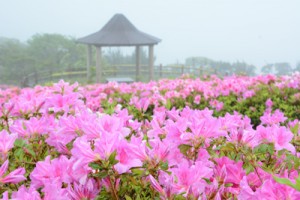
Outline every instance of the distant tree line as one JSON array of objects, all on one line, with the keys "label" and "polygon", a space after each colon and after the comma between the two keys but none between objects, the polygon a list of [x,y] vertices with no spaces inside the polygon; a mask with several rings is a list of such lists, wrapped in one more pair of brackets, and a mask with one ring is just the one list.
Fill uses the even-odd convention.
[{"label": "distant tree line", "polygon": [[264,74],[270,74],[270,73],[278,75],[287,75],[291,74],[291,73],[296,71],[300,71],[300,62],[297,64],[295,68],[292,68],[290,64],[286,62],[279,62],[281,63],[276,63],[268,64],[262,67],[261,73],[262,72]]},{"label": "distant tree line", "polygon": [[240,62],[238,61],[234,63],[225,62],[221,61],[217,61],[204,57],[190,57],[186,59],[185,64],[185,65],[190,66],[194,66],[192,67],[199,66],[204,71],[211,71],[218,74],[222,76],[236,74],[253,76],[257,73],[255,72],[256,68],[254,65],[250,65],[244,62]]},{"label": "distant tree line", "polygon": [[198,66],[204,70],[205,71],[211,71],[216,73],[220,75],[230,75],[234,74],[241,75],[246,75],[253,76],[257,74],[275,74],[279,76],[284,75],[288,75],[296,71],[300,71],[300,61],[297,65],[296,68],[292,68],[290,64],[286,62],[275,63],[271,64],[266,64],[266,65],[262,67],[260,72],[258,71],[257,70],[256,66],[248,64],[244,62],[239,62],[239,61],[232,63],[220,61],[216,61],[205,57],[190,57],[185,60],[185,65],[190,66],[196,67]]},{"label": "distant tree line", "polygon": [[29,74],[37,71],[52,70],[57,70],[59,69],[64,70],[68,68],[75,68],[85,66],[85,50],[84,46],[76,43],[74,38],[64,36],[57,34],[36,34],[26,42],[20,42],[19,40],[6,38],[0,38],[0,82],[10,84],[18,84],[23,77]]},{"label": "distant tree line", "polygon": [[[74,69],[85,69],[86,65],[86,49],[85,45],[77,43],[75,38],[65,36],[58,34],[38,34],[33,36],[27,42],[21,42],[17,39],[5,38],[0,37],[0,84],[14,84],[18,85],[23,78],[29,74],[36,72],[51,70],[54,72],[59,71],[70,71]],[[125,55],[119,48],[105,48],[103,56],[104,57],[103,62],[105,68],[112,64],[131,64],[135,63],[135,50],[133,54]],[[147,55],[145,51],[141,51],[141,64],[147,63]],[[92,65],[95,65],[95,50],[93,47],[93,58]]]},{"label": "distant tree line", "polygon": [[[0,84],[19,84],[22,79],[29,74],[43,71],[52,70],[53,72],[60,71],[70,71],[73,69],[84,69],[86,66],[86,49],[85,45],[77,43],[75,38],[61,35],[59,34],[36,34],[27,41],[22,43],[18,39],[2,38],[0,36]],[[208,71],[222,75],[243,74],[252,76],[257,74],[256,67],[247,63],[238,61],[233,63],[218,61],[203,57],[190,57],[186,59],[184,66],[191,66],[198,68],[204,72]],[[113,65],[135,64],[135,50],[130,54],[124,54],[121,48],[105,48],[103,55],[103,65],[106,69]],[[294,70],[289,63],[274,63],[263,66],[261,72],[265,74],[271,73],[279,75],[291,74],[294,71],[300,71],[300,62]],[[142,49],[141,54],[141,64],[144,65],[148,64],[147,52]],[[93,58],[92,65],[95,66],[95,50],[93,47]]]}]

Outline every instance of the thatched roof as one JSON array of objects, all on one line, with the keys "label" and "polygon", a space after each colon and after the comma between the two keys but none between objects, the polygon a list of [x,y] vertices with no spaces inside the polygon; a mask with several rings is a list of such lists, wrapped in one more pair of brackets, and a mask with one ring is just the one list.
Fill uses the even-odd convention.
[{"label": "thatched roof", "polygon": [[155,37],[140,31],[122,14],[115,14],[110,20],[101,30],[95,33],[89,35],[82,38],[78,39],[78,42],[98,46],[125,46],[148,45],[158,44],[161,40]]}]

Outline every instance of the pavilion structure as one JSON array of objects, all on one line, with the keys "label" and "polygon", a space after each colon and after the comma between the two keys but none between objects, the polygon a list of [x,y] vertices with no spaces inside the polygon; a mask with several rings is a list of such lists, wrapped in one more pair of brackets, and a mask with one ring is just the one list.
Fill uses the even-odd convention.
[{"label": "pavilion structure", "polygon": [[92,46],[96,47],[96,81],[101,83],[103,72],[101,64],[102,54],[102,47],[110,47],[135,46],[136,56],[136,81],[139,81],[141,60],[140,57],[140,46],[148,46],[149,50],[149,80],[153,80],[154,76],[154,45],[158,44],[161,40],[155,37],[140,31],[122,14],[115,14],[100,31],[78,39],[78,43],[82,43],[87,45],[87,77],[89,81],[91,74],[90,70],[92,61]]}]

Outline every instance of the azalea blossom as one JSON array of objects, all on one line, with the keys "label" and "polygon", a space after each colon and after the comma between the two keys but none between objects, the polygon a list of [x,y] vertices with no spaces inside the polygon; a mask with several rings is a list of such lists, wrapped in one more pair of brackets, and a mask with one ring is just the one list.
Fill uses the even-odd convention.
[{"label": "azalea blossom", "polygon": [[5,174],[8,169],[9,163],[9,161],[7,160],[1,165],[0,170],[0,183],[18,183],[27,179],[24,177],[25,171],[25,169],[23,168],[18,168],[6,175]]},{"label": "azalea blossom", "polygon": [[14,143],[17,138],[17,134],[9,134],[6,130],[2,130],[1,132],[0,130],[0,160],[5,160],[10,149],[12,149],[14,145]]},{"label": "azalea blossom", "polygon": [[295,147],[289,142],[291,141],[293,137],[293,133],[285,127],[273,125],[274,126],[268,127],[258,126],[257,128],[257,132],[260,142],[266,141],[269,142],[274,143],[275,147],[275,149],[279,151],[279,150],[286,149],[292,152],[293,153],[295,153]]}]

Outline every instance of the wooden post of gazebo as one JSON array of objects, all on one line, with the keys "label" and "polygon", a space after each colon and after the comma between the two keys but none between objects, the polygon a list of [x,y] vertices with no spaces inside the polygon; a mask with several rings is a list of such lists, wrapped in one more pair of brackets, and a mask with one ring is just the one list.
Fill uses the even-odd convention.
[{"label": "wooden post of gazebo", "polygon": [[97,83],[100,83],[102,79],[102,68],[101,63],[102,65],[101,61],[102,63],[102,53],[101,46],[97,46],[96,49],[96,79]]},{"label": "wooden post of gazebo", "polygon": [[102,81],[102,75],[103,75],[101,63],[101,47],[122,46],[136,46],[136,71],[135,75],[136,77],[136,81],[139,81],[140,75],[140,67],[141,63],[140,58],[140,46],[149,46],[149,79],[153,81],[154,75],[154,54],[153,50],[155,44],[158,44],[161,40],[155,37],[140,31],[122,14],[116,14],[101,30],[95,33],[89,35],[85,37],[78,39],[78,42],[83,43],[88,45],[87,72],[87,78],[91,77],[90,76],[91,56],[91,45],[96,46],[96,56],[97,60],[96,67],[96,78],[97,82]]},{"label": "wooden post of gazebo", "polygon": [[154,78],[154,68],[153,70],[154,66],[154,45],[149,45],[149,81],[153,80]]},{"label": "wooden post of gazebo", "polygon": [[87,80],[90,81],[91,75],[90,69],[92,64],[92,47],[91,45],[87,45]]},{"label": "wooden post of gazebo", "polygon": [[140,46],[136,46],[136,81],[141,81],[139,80],[140,78],[140,64],[141,66],[140,57]]}]

